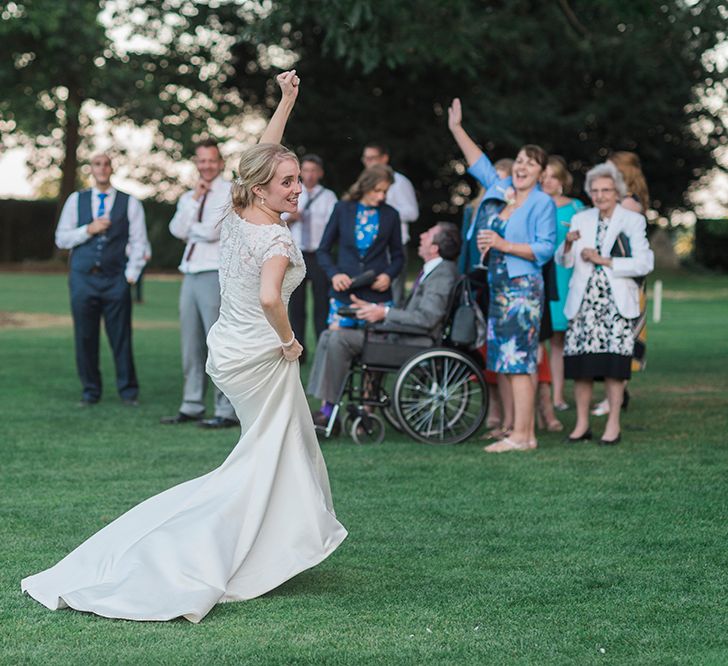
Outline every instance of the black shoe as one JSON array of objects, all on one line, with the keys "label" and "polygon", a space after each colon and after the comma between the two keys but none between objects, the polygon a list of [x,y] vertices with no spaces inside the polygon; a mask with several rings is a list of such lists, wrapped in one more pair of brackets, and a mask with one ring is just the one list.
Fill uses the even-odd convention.
[{"label": "black shoe", "polygon": [[584,441],[589,441],[593,438],[591,427],[584,432],[581,436],[575,437],[568,436],[567,441],[572,443]]},{"label": "black shoe", "polygon": [[218,416],[216,416],[210,419],[202,420],[201,419],[198,425],[202,428],[213,429],[220,429],[225,428],[238,427],[239,423],[237,420]]},{"label": "black shoe", "polygon": [[174,416],[168,417],[162,417],[159,422],[162,424],[174,425],[189,422],[198,422],[202,420],[202,415],[194,416],[190,415],[180,412]]},{"label": "black shoe", "polygon": [[77,405],[79,407],[89,407],[95,405],[100,401],[96,400],[89,400],[91,399],[82,398]]},{"label": "black shoe", "polygon": [[139,403],[137,399],[135,398],[130,398],[128,399],[122,399],[122,403],[126,406],[134,407],[138,407]]},{"label": "black shoe", "polygon": [[621,432],[615,439],[609,440],[608,440],[601,438],[598,443],[600,445],[607,445],[605,446],[617,445],[621,440]]}]

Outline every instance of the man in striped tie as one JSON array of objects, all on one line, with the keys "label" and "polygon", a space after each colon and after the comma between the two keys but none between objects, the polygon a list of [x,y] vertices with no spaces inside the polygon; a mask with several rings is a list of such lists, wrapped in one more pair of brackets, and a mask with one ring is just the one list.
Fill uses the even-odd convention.
[{"label": "man in striped tie", "polygon": [[73,320],[77,369],[82,385],[81,407],[98,403],[102,394],[102,381],[99,364],[100,322],[103,317],[115,364],[117,390],[124,404],[136,405],[139,389],[132,352],[130,285],[136,282],[145,264],[145,251],[148,242],[143,207],[137,199],[112,187],[110,180],[113,170],[109,154],[97,154],[91,158],[91,171],[95,187],[72,193],[64,205],[54,237],[58,248],[71,250],[69,282]]},{"label": "man in striped tie", "polygon": [[205,428],[221,428],[237,426],[238,422],[231,404],[218,388],[214,387],[214,416],[204,421],[205,398],[208,382],[205,366],[207,356],[206,337],[212,325],[218,318],[220,305],[220,289],[218,277],[221,221],[230,203],[231,183],[222,176],[224,164],[217,142],[209,138],[197,144],[194,161],[199,177],[195,188],[182,195],[175,214],[169,225],[170,234],[186,243],[179,269],[184,275],[179,300],[182,364],[184,377],[183,398],[177,414],[160,419],[163,424],[175,425],[194,421]]}]

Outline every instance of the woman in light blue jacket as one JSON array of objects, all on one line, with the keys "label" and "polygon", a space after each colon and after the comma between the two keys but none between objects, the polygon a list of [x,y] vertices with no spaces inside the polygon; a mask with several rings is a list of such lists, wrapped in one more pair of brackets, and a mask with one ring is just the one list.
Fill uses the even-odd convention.
[{"label": "woman in light blue jacket", "polygon": [[455,98],[449,110],[448,125],[469,166],[469,171],[486,189],[485,199],[491,190],[502,191],[505,202],[499,211],[491,214],[487,220],[476,220],[479,248],[484,254],[489,269],[490,303],[488,315],[487,369],[508,375],[514,398],[514,428],[509,436],[484,448],[488,452],[498,452],[536,448],[534,414],[534,384],[530,376],[536,372],[540,324],[544,300],[544,287],[541,268],[554,254],[556,235],[556,208],[551,198],[540,190],[538,183],[547,164],[547,155],[539,146],[525,145],[518,153],[510,177],[501,180],[487,157],[462,127],[462,113],[460,101]]}]

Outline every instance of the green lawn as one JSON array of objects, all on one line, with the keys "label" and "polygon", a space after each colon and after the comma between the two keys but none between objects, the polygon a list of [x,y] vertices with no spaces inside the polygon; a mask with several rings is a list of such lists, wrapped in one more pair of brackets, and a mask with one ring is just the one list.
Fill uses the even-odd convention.
[{"label": "green lawn", "polygon": [[[324,442],[337,512],[351,535],[329,560],[256,601],[217,606],[203,622],[137,623],[107,620],[71,611],[51,612],[20,593],[20,578],[52,565],[87,536],[142,499],[217,466],[236,442],[234,431],[205,433],[191,425],[174,428],[158,425],[159,417],[176,411],[180,392],[178,332],[174,325],[179,282],[147,279],[147,302],[136,310],[135,351],[142,392],[139,409],[122,407],[114,393],[108,349],[102,365],[109,390],[98,407],[78,410],[79,389],[74,364],[70,328],[0,329],[0,536],[3,556],[0,571],[0,664],[164,664],[728,664],[728,278],[675,274],[664,276],[666,293],[662,323],[649,326],[649,369],[631,382],[633,400],[623,422],[623,443],[616,448],[564,444],[560,435],[541,434],[537,451],[488,457],[477,441],[450,448],[426,447],[393,435],[381,446],[359,447],[344,439]],[[4,273],[0,275],[0,310],[67,315],[68,301],[64,276]]]}]

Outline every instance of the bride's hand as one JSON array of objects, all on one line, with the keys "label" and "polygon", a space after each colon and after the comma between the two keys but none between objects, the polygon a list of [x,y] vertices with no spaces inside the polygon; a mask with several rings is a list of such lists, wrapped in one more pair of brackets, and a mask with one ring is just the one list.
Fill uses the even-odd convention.
[{"label": "bride's hand", "polygon": [[297,341],[299,340],[294,340],[293,344],[289,347],[282,347],[283,357],[288,361],[292,362],[298,359],[301,355],[303,351],[303,346]]},{"label": "bride's hand", "polygon": [[296,69],[287,71],[277,75],[276,80],[281,89],[283,98],[287,98],[291,101],[295,101],[297,97],[299,89],[300,79],[296,74]]}]

